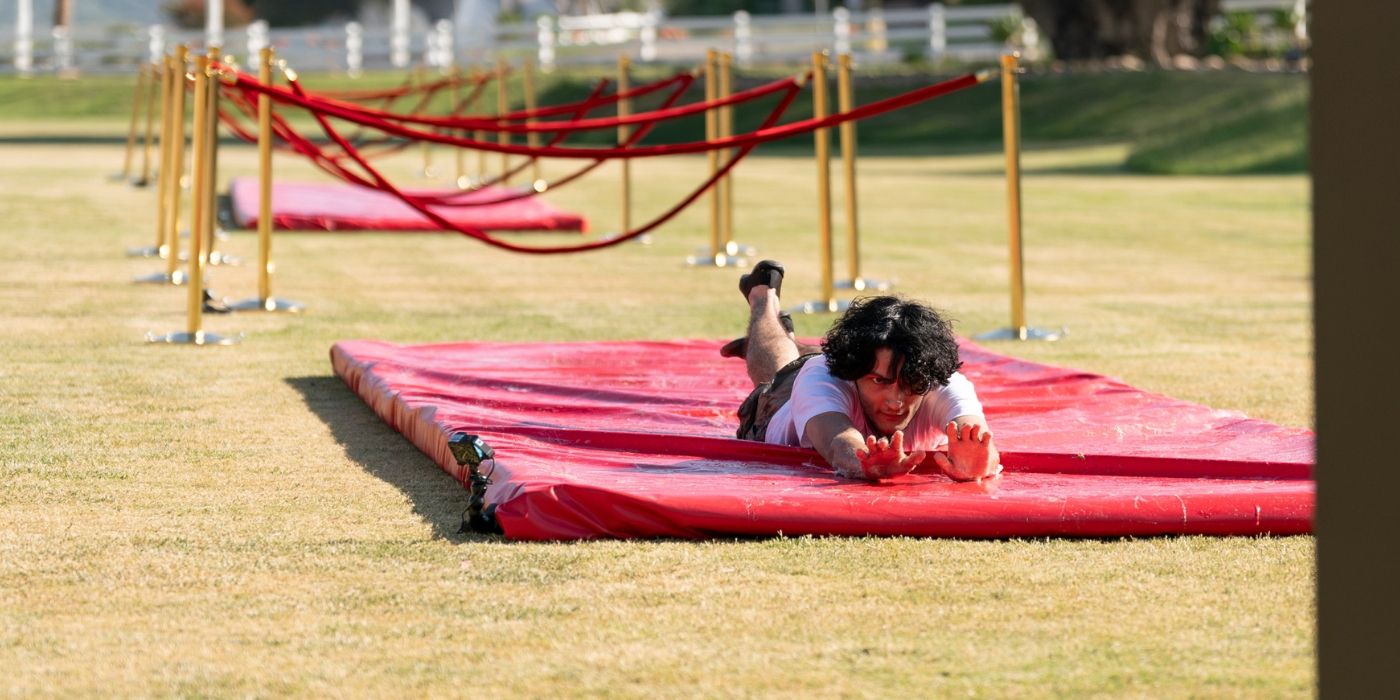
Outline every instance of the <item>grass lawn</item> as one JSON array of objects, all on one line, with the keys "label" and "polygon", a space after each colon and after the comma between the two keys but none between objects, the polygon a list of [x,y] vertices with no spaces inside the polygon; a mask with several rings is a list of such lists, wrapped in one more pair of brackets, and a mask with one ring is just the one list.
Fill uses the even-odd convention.
[{"label": "grass lawn", "polygon": [[[130,284],[158,263],[122,257],[123,248],[152,241],[154,193],[107,181],[122,161],[119,144],[0,144],[0,328],[0,663],[10,695],[732,696],[1311,697],[1314,681],[1314,540],[1310,537],[979,541],[785,538],[751,541],[520,544],[456,533],[466,494],[332,377],[326,351],[335,340],[370,337],[396,341],[732,338],[744,323],[733,270],[687,269],[682,259],[705,242],[706,208],[693,207],[645,246],[630,244],[584,256],[531,257],[500,252],[455,235],[278,234],[274,294],[308,303],[307,315],[207,317],[206,330],[248,333],[234,349],[145,346],[144,333],[184,329],[185,290]],[[1155,177],[1118,172],[1129,145],[1072,143],[1032,149],[1025,158],[1026,273],[1031,324],[1070,329],[1059,344],[992,345],[1015,356],[1109,374],[1146,389],[1294,426],[1312,425],[1308,180],[1305,176]],[[967,151],[861,160],[864,270],[948,311],[969,336],[1008,322],[1004,197],[997,153]],[[811,161],[780,154],[742,163],[736,182],[739,237],[789,266],[788,298],[818,293]],[[636,165],[638,217],[661,211],[697,182],[703,158],[675,158]],[[605,167],[595,178],[549,193],[551,202],[586,213],[599,233],[615,226],[616,170]],[[239,299],[255,293],[254,272],[246,266],[213,269],[213,291]],[[220,155],[224,177],[255,172],[253,150],[229,147]],[[414,185],[419,155],[410,151],[386,167]],[[251,260],[256,237],[236,232],[223,248]],[[280,177],[313,177],[308,166],[280,159]],[[801,317],[798,331],[819,335],[829,318]]]}]

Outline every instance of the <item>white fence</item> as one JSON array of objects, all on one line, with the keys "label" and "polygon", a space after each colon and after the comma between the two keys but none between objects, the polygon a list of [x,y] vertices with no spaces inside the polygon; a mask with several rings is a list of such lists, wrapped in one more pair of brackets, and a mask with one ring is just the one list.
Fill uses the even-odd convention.
[{"label": "white fence", "polygon": [[[1034,60],[1042,50],[1037,30],[1016,5],[946,6],[936,3],[925,8],[856,12],[840,7],[829,14],[751,16],[743,11],[729,17],[672,18],[656,13],[620,13],[611,15],[540,17],[537,22],[504,24],[457,33],[449,22],[440,22],[426,32],[407,33],[407,21],[369,28],[354,22],[342,27],[271,29],[258,21],[243,31],[226,31],[224,51],[244,59],[266,44],[300,70],[357,73],[366,70],[406,67],[412,61],[445,68],[454,60],[466,65],[488,62],[501,54],[516,58],[532,55],[544,71],[560,66],[611,64],[624,52],[635,62],[695,65],[710,48],[731,51],[740,65],[800,63],[816,50],[855,54],[865,63],[900,61],[918,56],[932,60],[985,61],[1014,46]],[[17,27],[0,32],[0,72],[129,72],[180,42],[202,51],[205,33],[154,26],[146,28],[77,28],[70,34],[37,35]],[[1266,12],[1281,9],[1305,12],[1305,0],[1224,0],[1226,11]],[[1294,30],[1306,38],[1305,22]]]}]

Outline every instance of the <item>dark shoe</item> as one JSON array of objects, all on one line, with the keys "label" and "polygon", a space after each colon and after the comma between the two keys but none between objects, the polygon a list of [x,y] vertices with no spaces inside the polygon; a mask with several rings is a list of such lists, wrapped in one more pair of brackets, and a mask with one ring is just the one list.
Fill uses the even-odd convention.
[{"label": "dark shoe", "polygon": [[[720,356],[727,357],[746,358],[748,337],[744,336],[735,339],[722,346],[720,350]],[[790,314],[786,312],[779,312],[779,319],[780,323],[787,333],[795,333],[795,326],[792,318]]]},{"label": "dark shoe", "polygon": [[739,288],[746,301],[753,287],[759,285],[767,285],[780,295],[780,290],[784,274],[784,268],[780,263],[770,260],[762,260],[756,264],[751,272],[740,277]]},{"label": "dark shoe", "polygon": [[202,310],[206,313],[224,314],[231,313],[232,309],[226,304],[221,301],[215,299],[211,293],[206,289],[203,293],[203,303]]},{"label": "dark shoe", "polygon": [[725,344],[721,347],[719,352],[722,357],[734,357],[742,359],[746,358],[748,338],[746,335],[735,339]]}]

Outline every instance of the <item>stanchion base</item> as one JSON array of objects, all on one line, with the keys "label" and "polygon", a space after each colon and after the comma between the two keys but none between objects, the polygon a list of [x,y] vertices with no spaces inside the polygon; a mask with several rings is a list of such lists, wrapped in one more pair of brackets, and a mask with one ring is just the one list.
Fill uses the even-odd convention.
[{"label": "stanchion base", "polygon": [[893,281],[879,280],[858,277],[853,280],[839,280],[834,283],[835,288],[840,289],[849,289],[857,291],[888,291],[896,285]]},{"label": "stanchion base", "polygon": [[167,257],[165,248],[157,246],[148,246],[144,247],[130,247],[126,249],[126,257],[155,258],[163,258]]},{"label": "stanchion base", "polygon": [[788,313],[810,314],[843,312],[850,307],[850,301],[846,300],[814,300],[805,302],[795,307],[787,309]]},{"label": "stanchion base", "polygon": [[[651,245],[653,240],[651,234],[642,234],[631,239],[629,242],[644,245]],[[612,241],[623,235],[615,231],[609,231],[600,237],[602,241]]]},{"label": "stanchion base", "polygon": [[692,267],[743,267],[749,264],[748,259],[723,252],[711,255],[708,249],[701,249],[696,254],[686,257],[686,264]]},{"label": "stanchion base", "polygon": [[208,264],[212,266],[242,266],[243,260],[236,256],[219,251],[214,251],[209,254]]},{"label": "stanchion base", "polygon": [[751,257],[757,255],[757,248],[749,245],[738,243],[734,241],[729,241],[725,246],[724,251],[727,255],[739,257]]},{"label": "stanchion base", "polygon": [[147,333],[145,342],[152,343],[176,344],[189,345],[233,345],[239,343],[243,338],[242,334],[235,336],[225,336],[201,331],[195,333],[177,332],[161,335],[154,333]]},{"label": "stanchion base", "polygon": [[155,273],[143,276],[133,278],[133,283],[150,284],[156,284],[180,286],[186,284],[186,274],[182,271],[177,271],[174,273]]},{"label": "stanchion base", "polygon": [[974,340],[1007,341],[1039,341],[1052,342],[1060,339],[1067,334],[1067,329],[1051,330],[1026,327],[1015,328],[1007,327],[973,336]]},{"label": "stanchion base", "polygon": [[305,310],[305,306],[300,302],[278,299],[274,297],[265,299],[252,298],[230,303],[226,307],[231,311],[239,312],[252,311],[258,311],[292,313],[299,313]]}]

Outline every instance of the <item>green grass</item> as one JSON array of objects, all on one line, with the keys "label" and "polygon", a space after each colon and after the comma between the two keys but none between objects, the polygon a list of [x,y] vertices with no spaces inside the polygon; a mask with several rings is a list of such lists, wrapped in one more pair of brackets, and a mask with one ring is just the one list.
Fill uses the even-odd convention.
[{"label": "green grass", "polygon": [[[1198,73],[1153,71],[1138,73],[1034,73],[1022,79],[1022,138],[1031,143],[1113,142],[1131,145],[1129,157],[1111,166],[1158,174],[1219,174],[1273,172],[1306,172],[1308,76],[1299,74],[1259,74],[1231,71]],[[862,147],[901,153],[1001,148],[1001,92],[994,83],[968,89],[860,123],[859,140]],[[46,130],[63,130],[52,122],[102,120],[129,113],[134,77],[74,80],[0,78],[0,120],[49,123]],[[857,76],[856,104],[872,102],[949,76],[915,72],[912,68],[873,67],[871,76]],[[549,104],[585,98],[599,73],[563,72],[540,80],[540,103]],[[326,90],[400,85],[403,77],[379,72],[354,82],[342,76],[310,75],[303,79],[309,88]],[[647,139],[649,143],[690,140],[703,129],[703,119],[696,117],[660,124]],[[736,130],[756,129],[777,100],[773,98],[735,112]],[[785,122],[811,116],[810,100],[805,92],[785,115]],[[812,150],[809,136],[767,145],[764,150]],[[611,130],[573,137],[570,143],[604,143],[613,138]],[[739,89],[771,79],[776,74],[770,71],[738,79]],[[478,104],[484,110],[495,110],[495,90],[486,90]],[[637,82],[661,77],[666,72],[655,68],[639,71]],[[703,100],[703,92],[695,86],[685,100]],[[520,96],[519,79],[512,79],[511,95]],[[446,110],[445,93],[436,108]],[[297,122],[314,129],[308,119]]]},{"label": "green grass", "polygon": [[1306,84],[1298,83],[1271,95],[1240,95],[1231,103],[1195,121],[1183,122],[1138,140],[1125,164],[1130,170],[1163,174],[1219,174],[1285,172],[1302,172],[1307,170],[1307,123],[1308,93]]},{"label": "green grass", "polygon": [[[145,346],[142,334],[184,328],[185,290],[130,284],[157,263],[121,257],[122,248],[151,242],[153,193],[105,181],[122,160],[120,145],[5,144],[0,191],[7,227],[0,249],[0,479],[0,659],[12,695],[696,696],[1307,697],[1315,693],[1312,537],[966,541],[888,538],[526,544],[457,533],[465,491],[380,420],[331,374],[326,353],[335,340],[372,337],[396,341],[730,338],[744,323],[732,270],[686,269],[681,260],[705,241],[705,207],[695,207],[658,233],[655,242],[581,256],[529,257],[500,252],[452,235],[278,234],[274,294],[308,303],[307,315],[207,317],[206,330],[248,334],[238,348]],[[1071,330],[1062,343],[993,346],[1016,356],[1109,374],[1143,388],[1295,426],[1312,425],[1308,180],[1303,176],[1161,177],[1117,173],[1125,145],[1032,148],[1025,157],[1026,274],[1031,323]],[[901,290],[948,310],[966,335],[1007,323],[1004,191],[996,153],[972,149],[954,155],[863,158],[861,187],[866,275],[899,279]],[[788,296],[818,292],[811,164],[795,154],[743,162],[736,181],[739,238],[789,265]],[[636,164],[638,218],[659,212],[697,181],[703,158],[676,158]],[[615,167],[548,195],[552,203],[586,213],[600,232],[614,226]],[[243,298],[255,290],[251,268],[214,268],[214,291]],[[254,172],[251,149],[224,149],[224,177]],[[421,160],[413,151],[385,165],[391,176],[412,184]],[[248,259],[256,254],[253,237],[240,232],[223,247]],[[307,166],[278,158],[281,177],[313,177]],[[799,317],[800,332],[820,334],[829,318]]]}]

